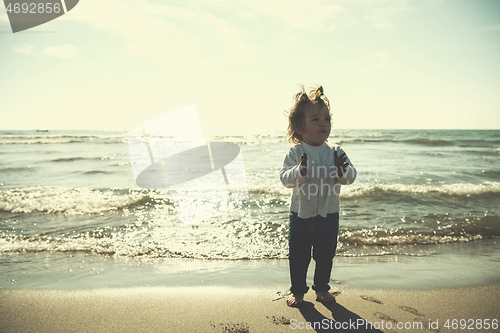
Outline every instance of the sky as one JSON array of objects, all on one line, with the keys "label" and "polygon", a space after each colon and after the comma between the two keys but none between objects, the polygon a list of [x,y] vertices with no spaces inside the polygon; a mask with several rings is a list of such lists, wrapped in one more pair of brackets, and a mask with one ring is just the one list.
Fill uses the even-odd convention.
[{"label": "sky", "polygon": [[[500,129],[500,0],[296,0],[277,1],[267,0],[170,0],[139,1],[125,0],[81,0],[75,8],[59,18],[28,30],[13,34],[4,7],[0,7],[0,129],[84,129],[128,131],[157,116],[188,105],[195,104],[206,135],[285,133],[288,122],[285,112],[291,107],[294,94],[303,86],[322,85],[332,107],[334,129]],[[178,123],[189,132],[190,121]]]}]

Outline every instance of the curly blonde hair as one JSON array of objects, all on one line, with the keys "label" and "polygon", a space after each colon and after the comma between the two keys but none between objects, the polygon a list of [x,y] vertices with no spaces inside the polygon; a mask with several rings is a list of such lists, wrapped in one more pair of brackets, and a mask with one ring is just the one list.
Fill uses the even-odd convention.
[{"label": "curly blonde hair", "polygon": [[324,95],[324,91],[322,86],[310,89],[308,93],[306,93],[302,85],[301,92],[294,95],[294,103],[289,112],[288,113],[289,123],[286,137],[286,141],[297,144],[301,143],[303,140],[301,136],[298,132],[304,130],[305,120],[305,111],[308,109],[312,109],[326,107],[330,113],[330,104],[328,98]]}]

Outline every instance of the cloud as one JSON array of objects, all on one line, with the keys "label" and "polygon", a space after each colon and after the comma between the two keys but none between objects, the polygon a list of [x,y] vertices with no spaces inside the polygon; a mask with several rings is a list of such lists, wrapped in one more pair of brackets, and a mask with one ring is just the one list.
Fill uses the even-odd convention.
[{"label": "cloud", "polygon": [[395,27],[393,21],[395,17],[404,12],[410,11],[414,10],[410,6],[406,5],[406,1],[394,0],[396,1],[390,1],[385,5],[381,5],[373,6],[370,10],[369,14],[364,17],[377,29],[382,30],[391,29]]},{"label": "cloud", "polygon": [[251,9],[252,9],[266,16],[274,18],[284,24],[290,29],[316,34],[327,33],[334,30],[340,30],[349,29],[360,25],[366,22],[377,29],[382,30],[391,29],[395,27],[394,20],[402,13],[413,10],[408,0],[336,0],[335,2],[328,0],[311,0],[306,2],[299,0],[278,1],[258,0],[251,0]]},{"label": "cloud", "polygon": [[277,19],[288,26],[289,28],[303,30],[314,33],[333,30],[335,27],[335,20],[344,9],[342,5],[336,3],[332,5],[330,1],[318,0],[312,0],[305,2],[301,0],[275,1],[261,0],[252,0],[251,7],[262,14]]},{"label": "cloud", "polygon": [[[245,10],[240,6],[235,8],[225,2],[209,2],[173,1],[166,4],[150,2],[137,2],[118,0],[107,0],[103,2],[93,0],[89,0],[79,6],[79,12],[75,12],[72,19],[84,22],[99,30],[125,41],[128,55],[134,57],[146,57],[156,62],[159,67],[170,69],[176,69],[183,68],[192,70],[195,63],[203,67],[213,67],[217,64],[251,62],[253,50],[243,38],[241,27],[233,14]],[[96,13],[95,8],[101,8]]]},{"label": "cloud", "polygon": [[246,0],[198,2],[193,0],[174,0],[167,2],[139,2],[128,0],[89,0],[80,3],[78,9],[67,16],[69,20],[80,21],[99,31],[112,37],[116,43],[122,42],[130,57],[153,60],[161,69],[176,70],[215,68],[229,64],[254,63],[259,57],[264,56],[264,50],[276,48],[287,50],[312,37],[316,38],[328,36],[332,31],[347,30],[364,25],[368,23],[378,29],[388,29],[395,26],[393,22],[402,12],[410,10],[405,0],[337,0],[333,2],[329,0],[312,0],[305,2],[301,0],[274,1],[264,0]]},{"label": "cloud", "polygon": [[34,46],[32,45],[25,44],[23,45],[13,47],[14,52],[21,54],[34,55],[36,55],[36,52],[34,52]]},{"label": "cloud", "polygon": [[48,47],[43,49],[43,53],[51,57],[63,59],[64,58],[69,58],[74,56],[78,53],[76,47],[70,44],[59,45],[61,46]]},{"label": "cloud", "polygon": [[79,8],[71,19],[85,23],[105,34],[111,35],[116,40],[125,40],[128,56],[145,56],[156,61],[157,65],[169,67],[179,64],[177,59],[186,59],[191,54],[196,54],[196,46],[192,41],[197,39],[192,34],[192,25],[197,22],[198,16],[195,11],[180,5],[165,5],[142,2],[115,0],[98,1],[94,0],[88,0],[80,4]]},{"label": "cloud", "polygon": [[77,54],[77,48],[70,44],[66,44],[57,46],[49,47],[44,48],[41,52],[36,50],[34,45],[25,44],[13,47],[15,53],[28,55],[33,56],[37,56],[41,53],[47,56],[60,59],[72,57]]}]

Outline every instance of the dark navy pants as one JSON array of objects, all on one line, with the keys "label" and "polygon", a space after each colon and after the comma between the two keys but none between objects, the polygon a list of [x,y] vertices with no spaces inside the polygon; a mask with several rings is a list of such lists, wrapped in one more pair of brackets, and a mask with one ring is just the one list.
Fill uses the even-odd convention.
[{"label": "dark navy pants", "polygon": [[312,257],[315,261],[314,283],[312,288],[317,291],[328,291],[330,288],[329,284],[333,262],[336,250],[339,225],[339,213],[328,214],[326,218],[319,216],[306,219],[299,218],[297,213],[290,212],[289,243],[289,263],[291,282],[291,292],[295,294],[305,294],[309,289],[306,282],[307,272],[311,259],[311,248],[312,250]]}]

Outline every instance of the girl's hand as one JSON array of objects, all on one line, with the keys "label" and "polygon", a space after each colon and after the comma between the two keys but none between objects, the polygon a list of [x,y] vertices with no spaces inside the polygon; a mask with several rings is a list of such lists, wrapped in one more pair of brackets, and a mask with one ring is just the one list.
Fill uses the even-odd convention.
[{"label": "girl's hand", "polygon": [[301,156],[300,161],[299,168],[301,176],[305,177],[307,174],[307,154],[305,153]]},{"label": "girl's hand", "polygon": [[339,157],[337,151],[334,151],[334,156],[335,166],[337,171],[337,175],[339,178],[343,177],[343,175],[346,169],[349,164],[346,162],[347,158],[346,154],[344,153],[341,155]]}]

